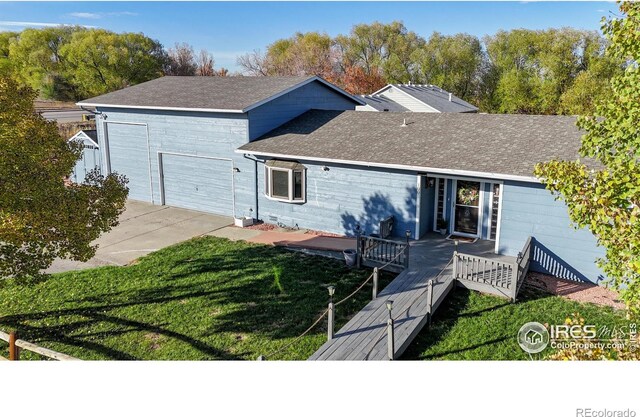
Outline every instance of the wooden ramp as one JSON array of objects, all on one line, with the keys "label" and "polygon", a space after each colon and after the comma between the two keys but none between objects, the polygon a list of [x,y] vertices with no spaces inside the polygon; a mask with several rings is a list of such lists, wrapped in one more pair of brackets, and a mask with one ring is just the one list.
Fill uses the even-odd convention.
[{"label": "wooden ramp", "polygon": [[388,360],[387,333],[387,321],[389,314],[386,305],[387,300],[393,300],[392,315],[394,319],[395,343],[394,358],[398,359],[429,320],[428,282],[433,279],[431,312],[435,312],[454,285],[451,264],[444,271],[433,264],[423,268],[406,270],[401,273],[372,301],[337,332],[333,339],[327,342],[308,359],[311,360]]}]

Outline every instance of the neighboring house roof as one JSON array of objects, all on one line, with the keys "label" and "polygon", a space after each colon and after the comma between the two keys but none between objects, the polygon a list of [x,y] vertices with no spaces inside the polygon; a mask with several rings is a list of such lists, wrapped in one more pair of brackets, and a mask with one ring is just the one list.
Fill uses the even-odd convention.
[{"label": "neighboring house roof", "polygon": [[478,112],[477,107],[434,85],[402,84],[390,84],[372,94],[372,96],[379,96],[392,87],[404,93],[442,113],[451,112]]},{"label": "neighboring house roof", "polygon": [[409,112],[410,110],[405,107],[386,97],[382,96],[360,96],[361,99],[368,105],[379,111],[404,112]]},{"label": "neighboring house roof", "polygon": [[97,130],[93,129],[86,129],[78,131],[75,135],[68,139],[68,141],[76,140],[85,141],[87,140],[97,147],[99,147],[98,143],[98,139]]},{"label": "neighboring house roof", "polygon": [[317,81],[352,100],[358,104],[365,104],[362,100],[347,93],[343,90],[317,76],[301,77],[246,77],[242,76],[222,77],[187,76],[166,76],[79,102],[78,106],[99,107],[136,108],[149,109],[244,113],[306,84]]},{"label": "neighboring house roof", "polygon": [[578,158],[581,134],[575,125],[575,118],[566,116],[444,113],[406,113],[347,111],[327,111],[311,110],[256,140],[239,148],[236,152],[279,158],[329,162],[410,170],[422,170],[445,174],[528,181],[538,181],[533,177],[534,164],[554,159],[574,160]]}]

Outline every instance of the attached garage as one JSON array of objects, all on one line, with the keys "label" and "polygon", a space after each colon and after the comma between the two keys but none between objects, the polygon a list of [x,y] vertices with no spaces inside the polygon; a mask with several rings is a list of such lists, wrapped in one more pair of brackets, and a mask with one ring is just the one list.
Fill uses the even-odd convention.
[{"label": "attached garage", "polygon": [[151,174],[148,144],[148,132],[146,124],[134,123],[114,122],[106,121],[104,125],[107,148],[108,146],[107,161],[109,167],[108,171],[124,175],[128,178],[129,199],[149,202],[153,202],[151,183]]},{"label": "attached garage", "polygon": [[166,152],[159,152],[159,157],[162,199],[162,204],[223,215],[232,216],[234,212],[233,166],[231,159]]}]

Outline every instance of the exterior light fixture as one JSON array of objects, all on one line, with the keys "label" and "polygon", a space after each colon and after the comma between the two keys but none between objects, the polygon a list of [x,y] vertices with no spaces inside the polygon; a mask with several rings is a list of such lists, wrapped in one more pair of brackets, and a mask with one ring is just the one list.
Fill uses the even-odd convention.
[{"label": "exterior light fixture", "polygon": [[329,167],[325,166],[322,166],[322,170],[326,172],[327,171],[329,171]]},{"label": "exterior light fixture", "polygon": [[235,173],[239,173],[240,171],[240,169],[236,167],[234,167],[233,170]]},{"label": "exterior light fixture", "polygon": [[333,286],[328,286],[327,288],[330,296],[332,299],[335,293],[335,287]]},{"label": "exterior light fixture", "polygon": [[393,306],[393,300],[387,300],[386,302],[386,306],[389,312],[389,316],[391,319],[391,315]]}]

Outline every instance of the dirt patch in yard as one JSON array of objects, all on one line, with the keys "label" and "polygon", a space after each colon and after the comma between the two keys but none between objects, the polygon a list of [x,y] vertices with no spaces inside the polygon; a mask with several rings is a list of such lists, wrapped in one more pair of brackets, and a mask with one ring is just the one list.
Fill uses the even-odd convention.
[{"label": "dirt patch in yard", "polygon": [[257,230],[264,231],[270,231],[278,228],[278,226],[273,224],[261,222],[259,222],[249,226],[245,227],[245,229]]},{"label": "dirt patch in yard", "polygon": [[304,233],[306,234],[315,236],[332,237],[344,237],[344,235],[337,234],[333,233],[319,231],[313,230],[308,230]]},{"label": "dirt patch in yard", "polygon": [[604,287],[588,283],[577,282],[559,278],[544,274],[532,272],[528,274],[525,282],[528,286],[542,290],[548,293],[556,295],[572,300],[582,302],[588,302],[600,305],[612,307],[618,309],[624,309],[625,305],[619,298],[618,293]]}]

